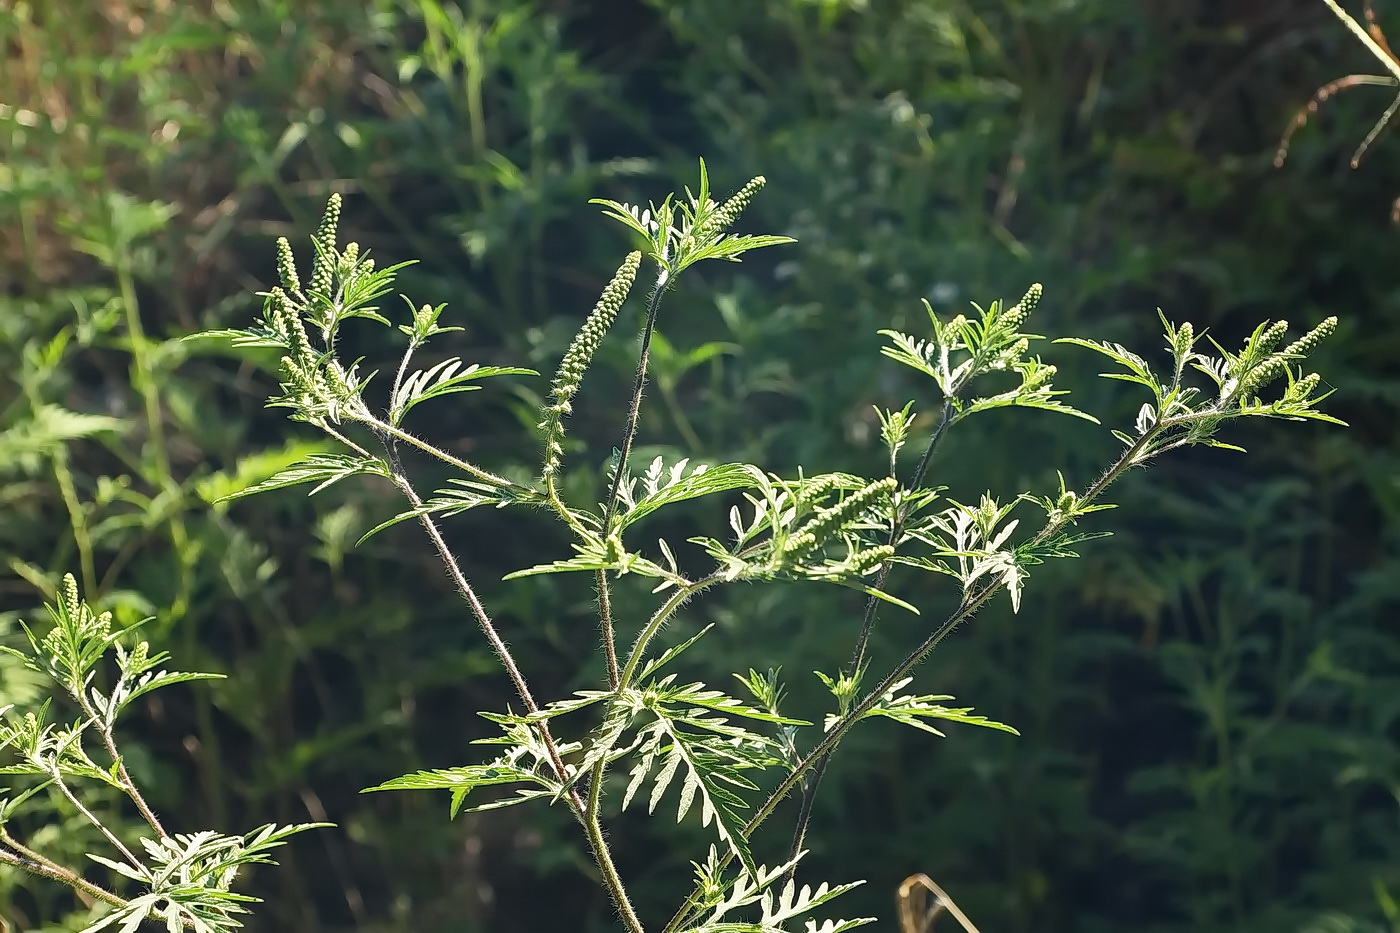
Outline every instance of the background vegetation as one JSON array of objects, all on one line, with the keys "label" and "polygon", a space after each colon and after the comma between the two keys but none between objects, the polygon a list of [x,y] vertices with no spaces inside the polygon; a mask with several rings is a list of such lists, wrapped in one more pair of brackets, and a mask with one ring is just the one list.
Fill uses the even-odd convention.
[{"label": "background vegetation", "polygon": [[[158,808],[200,827],[335,820],[283,850],[259,929],[497,931],[606,928],[609,910],[560,814],[485,814],[444,824],[438,798],[357,792],[408,769],[459,764],[507,687],[412,528],[349,548],[391,506],[367,486],[209,505],[302,454],[313,441],[261,406],[270,375],[180,334],[244,321],[271,280],[274,235],[303,243],[329,190],[347,195],[343,232],[388,260],[421,258],[400,280],[417,302],[450,302],[443,353],[548,371],[625,247],[585,203],[592,195],[644,202],[690,177],[698,154],[722,187],[763,172],[770,182],[745,225],[799,239],[678,295],[657,345],[646,448],[751,459],[776,469],[866,467],[881,456],[871,403],[898,405],[914,388],[878,359],[876,330],[917,320],[920,296],[946,311],[1046,283],[1039,328],[1151,345],[1159,307],[1237,344],[1259,318],[1343,319],[1317,364],[1339,389],[1329,408],[1353,428],[1254,429],[1244,461],[1218,451],[1178,458],[1123,484],[1118,537],[1034,581],[1019,616],[990,609],[937,652],[919,679],[1023,730],[1022,738],[964,729],[937,743],[876,724],[857,731],[827,777],[810,841],[822,870],[872,879],[844,910],[891,917],[892,890],[910,872],[927,871],[988,931],[1400,930],[1400,670],[1397,443],[1400,294],[1390,204],[1400,192],[1400,161],[1385,138],[1356,173],[1346,158],[1389,98],[1365,88],[1343,96],[1298,136],[1285,169],[1271,166],[1279,134],[1316,85],[1367,65],[1366,53],[1315,0],[1151,3],[1146,0],[379,0],[357,4],[293,0],[11,0],[0,19],[0,640],[71,570],[87,595],[127,620],[156,615],[149,637],[187,668],[231,675],[168,698],[141,723],[139,768]],[[451,528],[487,599],[545,693],[569,691],[593,639],[584,587],[492,583],[560,540],[477,514]],[[829,599],[774,586],[702,608],[719,628],[686,657],[728,671],[728,653],[784,660],[794,677],[843,662],[860,599],[844,624]],[[1008,453],[976,462],[951,447],[940,479],[955,495],[1048,484],[1103,462],[1105,438],[1065,420],[987,417],[976,446]],[[536,398],[464,394],[434,435],[490,468],[526,455]],[[641,897],[672,904],[688,879],[694,839],[639,822],[618,835],[618,858]],[[62,928],[68,893],[0,873],[0,915],[16,929]],[[1055,347],[1051,360],[1092,411],[1114,404],[1089,355]],[[612,408],[576,412],[580,469],[597,468],[614,442]],[[85,851],[74,814],[54,811],[29,826],[54,853]],[[629,366],[619,345],[592,398],[625,397]],[[0,697],[34,690],[27,674],[0,658]]]}]

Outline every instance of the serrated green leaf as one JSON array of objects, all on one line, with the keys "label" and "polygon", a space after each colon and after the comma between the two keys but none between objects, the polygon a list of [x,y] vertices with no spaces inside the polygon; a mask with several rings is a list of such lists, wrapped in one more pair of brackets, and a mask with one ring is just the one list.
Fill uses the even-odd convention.
[{"label": "serrated green leaf", "polygon": [[53,404],[41,405],[26,419],[0,433],[0,471],[20,467],[26,469],[34,468],[35,458],[47,456],[65,443],[100,434],[124,431],[129,427],[129,422],[113,417],[75,412]]},{"label": "serrated green leaf", "polygon": [[219,501],[225,501],[309,482],[318,482],[308,495],[313,495],[342,480],[355,475],[370,475],[388,478],[390,474],[387,464],[377,458],[366,458],[343,454],[314,454],[294,466],[280,471],[269,479],[235,492]]},{"label": "serrated green leaf", "polygon": [[687,650],[714,628],[715,623],[710,623],[684,642],[667,649],[660,655],[647,662],[637,676],[637,682],[647,682],[651,676],[682,653]]},{"label": "serrated green leaf", "polygon": [[[620,516],[618,523],[619,529],[627,527],[666,505],[729,490],[755,487],[759,482],[755,476],[757,468],[747,464],[732,463],[713,466],[699,465],[688,475],[682,475],[687,461],[683,461],[671,468],[669,482],[662,480],[652,484],[651,490],[631,504],[625,513]],[[653,469],[658,469],[661,461],[659,457],[653,463]]]},{"label": "serrated green leaf", "polygon": [[418,370],[406,377],[399,386],[392,400],[389,415],[391,424],[399,425],[407,412],[420,403],[437,397],[460,392],[473,391],[482,387],[468,384],[476,380],[505,375],[539,375],[535,370],[517,367],[484,366],[472,364],[464,368],[461,359],[455,357],[443,361],[425,370]]}]

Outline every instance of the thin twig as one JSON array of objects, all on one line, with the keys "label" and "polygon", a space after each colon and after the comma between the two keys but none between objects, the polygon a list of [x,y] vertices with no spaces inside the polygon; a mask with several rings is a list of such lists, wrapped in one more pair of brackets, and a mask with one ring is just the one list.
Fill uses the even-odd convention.
[{"label": "thin twig", "polygon": [[618,503],[620,488],[625,476],[628,462],[638,427],[641,403],[647,380],[650,343],[654,332],[661,299],[670,283],[664,269],[649,297],[645,321],[641,336],[641,345],[626,426],[613,479],[605,507],[603,533],[607,534]]},{"label": "thin twig", "polygon": [[[386,438],[386,447],[393,462],[392,479],[419,514],[419,519],[438,552],[450,576],[516,688],[527,713],[534,714],[541,711],[521,671],[431,516],[421,511],[423,503],[404,473],[391,441]],[[597,865],[622,920],[630,933],[645,933],[631,904],[612,857],[598,820],[587,816],[585,803],[574,788],[570,788],[564,796],[575,815],[584,826]],[[556,778],[566,785],[571,776],[545,720],[534,724],[548,753]]]},{"label": "thin twig", "polygon": [[[932,933],[932,922],[939,912],[945,910],[959,922],[967,933],[980,933],[975,926],[943,889],[930,879],[928,875],[920,873],[908,878],[901,884],[898,893],[901,933]],[[922,903],[916,904],[916,889],[923,889],[924,894],[933,893],[935,904],[930,910]]]},{"label": "thin twig", "polygon": [[127,796],[131,799],[147,824],[156,834],[159,841],[168,838],[159,819],[146,801],[126,768],[124,759],[118,751],[110,724],[97,714],[86,695],[76,694],[84,713],[97,725],[105,747],[117,769],[119,779]]},{"label": "thin twig", "polygon": [[117,907],[126,907],[128,903],[117,895],[95,885],[73,872],[28,850],[24,850],[8,838],[0,839],[0,843],[16,850],[12,852],[0,847],[0,863],[8,864],[32,874],[44,877],[74,888],[104,902]]},{"label": "thin twig", "polygon": [[77,797],[63,780],[57,769],[49,772],[49,777],[67,800],[106,838],[111,845],[115,848],[138,870],[144,871],[145,867],[114,833],[105,826]]},{"label": "thin twig", "polygon": [[1367,48],[1400,83],[1400,63],[1386,53],[1385,49],[1370,35],[1366,29],[1349,14],[1334,0],[1324,0],[1330,9]]}]

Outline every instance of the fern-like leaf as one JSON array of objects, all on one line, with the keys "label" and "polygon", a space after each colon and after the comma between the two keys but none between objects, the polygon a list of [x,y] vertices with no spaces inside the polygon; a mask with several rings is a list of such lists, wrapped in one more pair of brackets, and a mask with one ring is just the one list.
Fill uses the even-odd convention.
[{"label": "fern-like leaf", "polygon": [[539,375],[535,370],[517,367],[482,366],[475,364],[464,366],[460,358],[453,357],[424,370],[415,371],[403,380],[391,401],[389,416],[390,422],[396,426],[400,424],[408,411],[422,402],[453,393],[474,391],[482,387],[471,384],[474,380],[506,375]]}]

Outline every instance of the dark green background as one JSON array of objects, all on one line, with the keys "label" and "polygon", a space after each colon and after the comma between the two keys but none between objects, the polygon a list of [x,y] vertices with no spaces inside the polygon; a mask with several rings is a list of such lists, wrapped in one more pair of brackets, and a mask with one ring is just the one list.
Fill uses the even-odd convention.
[{"label": "dark green background", "polygon": [[[896,885],[920,870],[941,883],[985,932],[1400,930],[1400,754],[1397,384],[1397,146],[1383,135],[1357,172],[1348,156],[1392,97],[1382,88],[1350,90],[1302,129],[1282,170],[1271,164],[1283,128],[1316,87],[1345,73],[1380,69],[1318,0],[695,0],[278,2],[68,4],[52,0],[0,9],[0,101],[39,116],[0,121],[0,589],[2,638],[38,604],[34,583],[80,567],[60,474],[66,470],[94,541],[90,582],[129,619],[155,613],[152,636],[185,669],[226,671],[228,681],[172,690],[131,728],[135,759],[168,821],[187,830],[330,818],[341,828],[302,837],[258,877],[257,930],[510,931],[607,929],[610,913],[567,818],[523,809],[447,822],[442,797],[356,793],[403,771],[477,760],[478,711],[509,703],[510,691],[418,533],[406,525],[347,553],[346,545],[396,508],[380,486],[345,484],[308,501],[295,491],[211,508],[217,475],[309,433],[261,407],[271,374],[212,346],[170,339],[247,319],[273,276],[273,236],[287,234],[302,254],[328,191],[346,193],[344,232],[387,261],[421,259],[399,282],[415,302],[449,302],[443,354],[549,371],[628,245],[588,197],[644,202],[690,182],[699,156],[722,194],[761,172],[769,180],[740,229],[798,238],[741,264],[702,266],[665,305],[641,452],[747,459],[777,470],[883,469],[871,404],[931,407],[930,388],[878,357],[879,327],[920,328],[922,296],[948,314],[1045,283],[1037,332],[1114,340],[1148,352],[1160,344],[1156,308],[1235,347],[1261,319],[1342,320],[1314,364],[1338,393],[1324,406],[1352,427],[1258,423],[1226,436],[1251,452],[1187,451],[1123,482],[1083,558],[1033,575],[1018,616],[1002,601],[956,633],[918,673],[921,690],[950,693],[1023,736],[954,728],[945,741],[880,723],[858,730],[837,759],[816,812],[807,877],[870,881],[841,905],[893,929]],[[598,677],[586,585],[565,577],[501,585],[501,574],[564,553],[566,540],[541,519],[495,512],[450,522],[452,540],[543,696],[557,697]],[[823,709],[811,669],[835,670],[849,654],[861,602],[834,589],[751,586],[689,606],[676,631],[716,621],[687,672],[720,683],[730,670],[783,664],[798,713]],[[974,419],[952,436],[932,476],[957,499],[1090,482],[1115,451],[1106,429],[1015,410]],[[412,427],[492,469],[529,461],[540,379],[442,401]],[[611,832],[643,916],[657,924],[681,896],[704,835],[627,815]],[[617,437],[638,310],[630,306],[590,374],[571,426],[574,489],[584,492]],[[1045,345],[1075,403],[1121,425],[1141,403],[1083,350]],[[889,613],[876,639],[876,659],[896,659],[953,595],[912,577],[899,585],[925,619]],[[72,909],[66,893],[0,874],[0,915],[29,930]],[[149,339],[164,440],[154,441],[131,373],[134,339],[121,312],[135,303]],[[26,829],[78,862],[87,838],[62,810],[35,814]],[[120,431],[63,430],[44,405],[126,419]],[[393,361],[376,328],[356,350],[371,368]],[[140,494],[168,486],[168,510],[121,496],[117,476]],[[0,665],[0,698],[33,694],[16,670]],[[699,508],[670,540],[723,520]],[[135,223],[150,202],[169,204],[168,218]],[[425,489],[445,478],[417,464]]]}]

